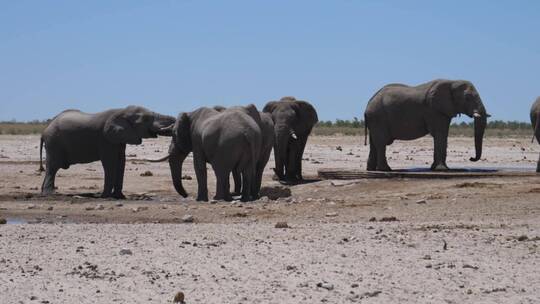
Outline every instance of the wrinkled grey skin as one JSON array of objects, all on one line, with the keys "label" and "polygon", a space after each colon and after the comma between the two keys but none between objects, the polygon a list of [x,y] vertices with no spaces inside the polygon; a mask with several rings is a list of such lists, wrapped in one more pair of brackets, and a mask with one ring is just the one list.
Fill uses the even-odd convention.
[{"label": "wrinkled grey skin", "polygon": [[270,114],[274,123],[274,139],[275,173],[280,181],[292,182],[302,180],[302,158],[308,137],[313,127],[318,121],[317,111],[309,102],[297,100],[293,97],[284,97],[279,101],[272,101],[266,104],[263,111]]},{"label": "wrinkled grey skin", "polygon": [[[537,140],[539,144],[540,142],[540,98],[539,96],[533,104],[531,108],[530,114],[531,124],[534,130],[534,136]],[[536,172],[540,172],[540,156],[539,159],[537,163],[537,167]]]},{"label": "wrinkled grey skin", "polygon": [[129,106],[122,109],[113,109],[93,114],[84,113],[78,110],[67,110],[54,117],[42,134],[40,148],[40,170],[44,170],[41,161],[41,152],[44,143],[46,151],[46,172],[42,187],[42,194],[50,194],[54,192],[55,175],[60,168],[67,170],[71,164],[88,163],[101,160],[105,176],[104,187],[101,197],[125,198],[122,192],[125,163],[125,152],[126,144],[136,145],[141,144],[143,138],[154,138],[158,135],[172,136],[172,132],[166,130],[176,122],[174,117],[159,114],[137,106]]},{"label": "wrinkled grey skin", "polygon": [[401,84],[389,84],[380,89],[370,100],[365,111],[365,122],[369,133],[370,151],[367,166],[367,170],[391,171],[386,159],[386,146],[391,144],[395,139],[402,140],[410,140],[418,138],[430,133],[434,140],[434,159],[431,166],[431,170],[449,170],[446,163],[448,134],[451,119],[458,114],[463,114],[474,118],[475,125],[474,130],[476,155],[470,161],[477,161],[481,158],[483,137],[488,115],[477,91],[471,82],[462,80],[449,80],[439,79],[416,86],[409,86]]},{"label": "wrinkled grey skin", "polygon": [[[258,198],[262,182],[262,176],[264,172],[264,169],[269,159],[274,142],[274,125],[270,113],[258,112],[254,105],[250,105],[246,107],[237,107],[229,108],[243,111],[251,117],[253,118],[261,130],[262,139],[261,148],[256,166],[256,179],[254,184],[254,188],[252,192],[254,198]],[[241,173],[237,170],[233,170],[234,185],[234,195],[241,193],[242,180]],[[221,112],[227,109],[221,106],[215,106],[214,109]]]},{"label": "wrinkled grey skin", "polygon": [[182,184],[182,164],[189,153],[193,152],[194,167],[198,184],[197,201],[208,201],[206,162],[210,163],[215,173],[217,182],[215,200],[232,200],[229,181],[230,173],[234,170],[238,170],[244,177],[242,183],[242,201],[247,201],[253,199],[252,189],[255,182],[256,170],[256,162],[259,158],[261,143],[261,132],[259,127],[253,119],[243,111],[228,109],[221,112],[211,108],[202,107],[192,112],[179,114],[173,129],[173,136],[169,151],[169,164],[174,187],[179,194],[186,198],[187,194]]}]

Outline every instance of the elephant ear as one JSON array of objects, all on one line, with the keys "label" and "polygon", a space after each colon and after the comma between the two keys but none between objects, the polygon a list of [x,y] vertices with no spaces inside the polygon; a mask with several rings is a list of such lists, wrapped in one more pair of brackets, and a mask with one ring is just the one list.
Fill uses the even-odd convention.
[{"label": "elephant ear", "polygon": [[173,129],[173,134],[176,145],[181,150],[186,152],[191,151],[192,147],[191,138],[191,119],[187,113],[181,113],[178,117],[175,125]]},{"label": "elephant ear", "polygon": [[452,92],[452,81],[436,81],[430,88],[427,93],[426,100],[429,106],[436,111],[450,118],[456,116],[456,112]]},{"label": "elephant ear", "polygon": [[318,121],[318,116],[316,111],[314,107],[309,103],[305,101],[296,101],[298,108],[297,112],[299,116],[301,121],[308,125],[309,125],[310,130]]},{"label": "elephant ear", "polygon": [[109,142],[117,144],[128,144],[137,145],[142,143],[142,139],[141,139],[132,125],[126,117],[121,113],[117,113],[108,118],[105,124],[103,132],[105,137]]},{"label": "elephant ear", "polygon": [[263,109],[263,112],[272,113],[275,109],[277,106],[279,102],[273,101],[269,102],[268,102]]}]

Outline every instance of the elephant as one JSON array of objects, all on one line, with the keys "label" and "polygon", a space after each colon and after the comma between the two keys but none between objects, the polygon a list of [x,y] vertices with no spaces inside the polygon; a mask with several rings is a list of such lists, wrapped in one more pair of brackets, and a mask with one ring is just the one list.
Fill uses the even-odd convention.
[{"label": "elephant", "polygon": [[313,127],[318,121],[318,116],[314,107],[309,103],[305,101],[297,100],[293,97],[284,97],[277,101],[272,101],[267,103],[262,111],[270,114],[274,123],[274,148],[275,166],[274,170],[278,179],[283,182],[293,182],[303,180],[302,171],[302,158],[307,141]]},{"label": "elephant", "polygon": [[[125,166],[125,154],[126,144],[136,145],[141,144],[143,138],[155,138],[159,135],[172,136],[172,132],[167,128],[175,124],[175,117],[159,114],[139,106],[130,106],[120,109],[112,109],[93,114],[85,113],[78,110],[66,110],[54,117],[42,133],[40,143],[40,171],[45,170],[45,176],[42,186],[42,194],[54,194],[56,173],[60,168],[67,169],[73,164],[88,163],[100,160],[104,170],[104,186],[101,197],[105,198],[110,197],[121,199],[125,198],[122,192]],[[46,170],[43,168],[42,159],[43,144],[45,145],[46,155]]]},{"label": "elephant", "polygon": [[434,140],[434,159],[430,170],[449,170],[446,163],[447,151],[447,141],[451,119],[458,114],[464,114],[470,117],[474,117],[474,128],[475,156],[469,161],[477,161],[481,158],[483,137],[489,115],[486,111],[479,94],[471,82],[463,80],[452,80],[438,79],[415,86],[409,86],[402,84],[390,84],[383,87],[369,100],[365,112],[366,137],[369,129],[369,137],[370,149],[367,164],[367,171],[391,171],[386,159],[386,146],[392,144],[394,140],[413,140],[431,133]]},{"label": "elephant", "polygon": [[[535,136],[537,140],[540,144],[540,98],[539,96],[533,104],[530,111],[530,116],[531,124],[534,130],[534,134],[533,141]],[[540,156],[537,165],[536,172],[540,172]]]},{"label": "elephant", "polygon": [[[264,169],[269,159],[274,142],[274,124],[271,115],[268,113],[256,111],[256,108],[251,106],[245,107],[233,107],[232,109],[243,111],[253,118],[259,126],[261,130],[262,139],[261,148],[256,166],[256,177],[254,185],[253,194],[254,198],[258,198],[262,182],[262,176],[264,172]],[[233,170],[234,188],[234,194],[240,194],[241,192],[242,179],[241,174],[238,170]],[[226,110],[227,108],[220,106],[214,106],[214,109],[221,112]]]},{"label": "elephant", "polygon": [[[208,201],[206,162],[210,163],[215,173],[217,181],[215,199],[231,201],[230,185],[229,181],[230,173],[236,170],[243,175],[241,201],[250,201],[253,196],[253,189],[256,177],[256,163],[259,158],[262,140],[260,127],[245,111],[232,108],[221,111],[212,108],[202,107],[192,112],[186,113],[180,113],[172,130],[173,135],[169,150],[168,160],[174,187],[181,196],[187,197],[187,193],[183,187],[181,179],[183,162],[189,153],[193,152],[194,167],[198,184],[198,190],[197,201]],[[257,111],[254,105],[249,105],[250,111]]]}]

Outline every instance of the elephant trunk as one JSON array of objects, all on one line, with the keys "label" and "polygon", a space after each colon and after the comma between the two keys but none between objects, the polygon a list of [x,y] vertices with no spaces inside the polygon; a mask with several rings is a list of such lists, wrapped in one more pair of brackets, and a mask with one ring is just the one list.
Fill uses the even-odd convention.
[{"label": "elephant trunk", "polygon": [[174,151],[169,154],[169,165],[174,186],[178,194],[183,197],[187,197],[187,193],[184,188],[182,184],[182,168],[183,162],[187,156],[187,153],[179,152],[175,148]]},{"label": "elephant trunk", "polygon": [[287,172],[287,161],[288,157],[287,153],[289,141],[291,134],[290,129],[286,127],[276,127],[276,137],[274,146],[275,150],[275,164],[276,166],[274,170],[279,179],[282,180],[284,179]]},{"label": "elephant trunk", "polygon": [[487,115],[483,115],[479,117],[475,116],[474,121],[474,129],[475,151],[475,156],[474,158],[470,158],[470,161],[476,162],[476,161],[480,160],[482,153],[483,137],[484,133],[487,123]]}]

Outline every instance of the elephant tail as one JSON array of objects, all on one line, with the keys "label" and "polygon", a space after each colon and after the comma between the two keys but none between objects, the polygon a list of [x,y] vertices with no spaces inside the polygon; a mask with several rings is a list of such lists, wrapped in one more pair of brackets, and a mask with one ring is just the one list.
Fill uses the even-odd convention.
[{"label": "elephant tail", "polygon": [[367,143],[368,127],[367,122],[366,115],[364,115],[364,144],[366,147]]},{"label": "elephant tail", "polygon": [[165,156],[158,159],[145,159],[145,161],[152,162],[162,162],[168,160],[170,156],[170,154],[169,154],[165,155]]},{"label": "elephant tail", "polygon": [[42,157],[42,153],[44,141],[43,140],[43,136],[41,136],[40,139],[40,162],[39,169],[38,169],[40,172],[45,171],[44,166],[43,168]]},{"label": "elephant tail", "polygon": [[534,128],[534,132],[533,136],[531,140],[531,143],[535,141],[534,140],[539,131],[540,123],[540,112],[539,112],[535,115],[537,116],[536,119],[536,123]]}]

